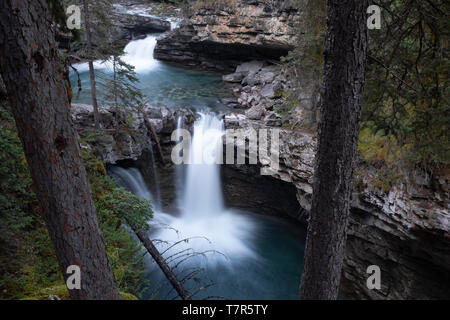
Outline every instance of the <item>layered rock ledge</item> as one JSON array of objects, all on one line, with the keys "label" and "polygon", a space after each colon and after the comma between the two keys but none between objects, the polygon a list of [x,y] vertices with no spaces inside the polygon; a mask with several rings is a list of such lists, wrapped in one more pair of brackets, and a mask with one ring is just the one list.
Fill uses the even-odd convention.
[{"label": "layered rock ledge", "polygon": [[298,12],[295,6],[295,1],[273,0],[241,0],[232,2],[222,1],[198,4],[198,8],[187,13],[187,18],[178,29],[159,40],[155,50],[155,55],[157,59],[182,63],[186,65],[227,70],[234,68],[241,61],[252,59],[278,59],[288,53],[293,47],[294,37],[290,31],[291,26],[298,18]]},{"label": "layered rock ledge", "polygon": [[[374,299],[440,299],[450,297],[450,220],[449,191],[450,173],[444,169],[439,171],[427,172],[417,169],[412,172],[406,169],[401,173],[406,178],[388,190],[384,189],[376,183],[377,169],[362,162],[356,167],[355,186],[352,201],[344,270],[341,291],[341,296],[345,298]],[[311,203],[313,178],[317,138],[315,130],[307,129],[302,124],[308,122],[307,113],[303,106],[298,104],[288,112],[286,117],[281,114],[278,106],[288,103],[285,93],[293,89],[293,83],[279,66],[271,66],[258,61],[251,61],[238,66],[234,73],[224,76],[224,81],[231,83],[234,87],[235,99],[228,101],[228,105],[237,110],[225,116],[225,127],[231,129],[277,129],[280,133],[280,170],[270,173],[273,179],[295,186],[296,196],[301,209],[297,211],[289,210],[281,210],[295,219],[306,222]],[[367,276],[366,269],[372,265],[378,265],[382,272],[382,290],[369,290],[366,285]],[[258,179],[259,170],[250,170],[244,166],[233,166],[228,169]],[[242,188],[247,192],[251,192],[252,187],[248,185]],[[237,197],[230,199],[245,207]],[[263,169],[267,164],[259,163],[259,169]]]}]

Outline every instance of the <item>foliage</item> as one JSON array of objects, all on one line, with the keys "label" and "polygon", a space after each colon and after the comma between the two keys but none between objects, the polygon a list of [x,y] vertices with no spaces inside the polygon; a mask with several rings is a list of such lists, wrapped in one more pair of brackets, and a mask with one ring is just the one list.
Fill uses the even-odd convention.
[{"label": "foliage", "polygon": [[[116,2],[112,0],[98,0],[94,1],[84,0],[64,0],[67,5],[72,4],[79,5],[84,10],[83,2],[88,1],[88,9],[89,19],[91,26],[91,30],[95,30],[95,39],[93,39],[94,43],[90,52],[85,46],[77,53],[88,60],[105,60],[109,59],[112,53],[116,49],[117,45],[110,40],[115,38],[113,34],[117,31],[111,18],[114,11],[113,4]],[[86,19],[86,12],[83,12],[82,16]],[[82,23],[82,27],[87,24]],[[86,33],[87,29],[82,31]]]},{"label": "foliage", "polygon": [[275,105],[274,104],[273,110],[278,114],[281,116],[283,123],[289,121],[289,116],[291,111],[295,109],[295,108],[298,104],[298,101],[292,92],[289,92],[283,91],[281,95],[284,98],[282,103]]},{"label": "foliage", "polygon": [[123,53],[123,51],[118,49],[110,59],[113,67],[112,71],[112,75],[107,75],[102,73],[97,76],[101,79],[100,86],[102,90],[102,98],[105,105],[113,108],[115,114],[116,124],[116,128],[120,127],[119,121],[125,119],[128,128],[133,126],[129,123],[132,119],[125,117],[125,109],[136,109],[142,105],[144,96],[140,89],[137,86],[139,81],[133,66],[124,62],[120,57]]},{"label": "foliage", "polygon": [[[280,61],[287,64],[297,82],[296,87],[293,91],[290,96],[298,101],[298,104],[302,106],[309,114],[306,125],[312,127],[316,124],[317,112],[319,102],[321,82],[323,70],[323,52],[326,27],[326,21],[327,9],[325,0],[302,0],[297,2],[297,6],[300,13],[299,19],[294,24],[291,29],[296,37],[296,48],[290,52],[286,57],[282,57]],[[309,93],[305,96],[305,92]]]},{"label": "foliage", "polygon": [[370,32],[372,37],[363,114],[364,127],[369,128],[374,132],[382,133],[385,140],[395,140],[399,147],[409,150],[406,156],[412,163],[428,164],[449,164],[450,160],[449,126],[450,115],[448,69],[449,65],[448,44],[448,35],[450,28],[450,20],[448,16],[450,6],[447,1],[437,0],[424,1],[382,0],[379,4],[383,9],[382,29]]},{"label": "foliage", "polygon": [[[0,121],[2,128],[0,132],[0,271],[0,299],[41,298],[49,292],[60,292],[59,288],[64,284],[47,230],[41,217],[37,199],[32,189],[32,182],[19,138],[10,111],[2,101],[0,108]],[[118,188],[114,181],[107,176],[103,164],[86,149],[81,149],[98,214],[99,220],[105,239],[110,260],[121,291],[132,293],[135,296],[139,296],[145,283],[142,279],[144,268],[141,246],[131,235],[123,221],[127,219],[144,229],[152,215],[151,206],[146,200],[141,199],[122,189]]]}]

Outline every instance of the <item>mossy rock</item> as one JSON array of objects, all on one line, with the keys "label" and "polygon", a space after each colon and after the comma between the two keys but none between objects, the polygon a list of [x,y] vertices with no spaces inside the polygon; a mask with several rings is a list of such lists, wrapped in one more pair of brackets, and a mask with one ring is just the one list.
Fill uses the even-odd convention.
[{"label": "mossy rock", "polygon": [[[61,300],[70,300],[69,294],[67,289],[65,285],[58,285],[60,286],[56,286],[48,288],[41,289],[36,293],[31,296],[26,297],[20,300],[49,300],[49,296],[54,296],[60,299]],[[120,293],[120,294],[123,300],[138,300],[138,298],[132,294],[123,292]]]},{"label": "mossy rock", "polygon": [[41,289],[34,294],[30,296],[26,297],[20,300],[49,300],[49,295],[55,296],[62,300],[70,300],[69,294],[67,289],[65,285],[60,285],[52,287],[46,288]]}]

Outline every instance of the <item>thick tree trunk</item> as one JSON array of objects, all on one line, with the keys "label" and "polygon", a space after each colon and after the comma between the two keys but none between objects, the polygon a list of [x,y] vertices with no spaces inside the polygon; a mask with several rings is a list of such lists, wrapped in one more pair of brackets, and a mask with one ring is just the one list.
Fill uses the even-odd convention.
[{"label": "thick tree trunk", "polygon": [[87,44],[87,48],[89,59],[88,66],[89,64],[90,79],[91,91],[92,101],[94,112],[94,120],[95,128],[98,129],[100,128],[99,112],[98,105],[96,90],[96,86],[95,71],[93,61],[92,39],[91,28],[91,23],[90,19],[88,1],[84,0],[83,5],[85,17],[86,35]]},{"label": "thick tree trunk", "polygon": [[356,155],[365,75],[367,44],[367,33],[366,12],[368,5],[367,0],[348,0],[344,1],[328,0],[327,33],[325,51],[325,62],[319,131],[318,153],[317,155],[312,206],[310,217],[300,293],[300,299],[336,299],[338,295],[346,237],[346,231],[351,197],[353,172]]},{"label": "thick tree trunk", "polygon": [[65,279],[69,276],[66,272],[68,266],[75,265],[81,267],[81,290],[68,290],[72,299],[120,299],[120,295],[107,254],[104,239],[100,229],[85,170],[82,161],[76,133],[73,129],[69,109],[68,97],[55,44],[49,11],[45,0],[3,0],[0,9],[0,69],[31,173],[35,189],[60,267]]}]

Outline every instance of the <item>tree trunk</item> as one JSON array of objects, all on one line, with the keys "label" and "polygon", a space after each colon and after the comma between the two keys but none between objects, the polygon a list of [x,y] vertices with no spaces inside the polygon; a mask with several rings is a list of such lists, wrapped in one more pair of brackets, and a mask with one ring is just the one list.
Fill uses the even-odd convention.
[{"label": "tree trunk", "polygon": [[94,120],[95,128],[98,129],[100,128],[99,121],[99,112],[97,98],[96,90],[96,86],[95,71],[93,61],[92,38],[90,23],[90,17],[89,12],[88,1],[84,0],[83,3],[85,18],[86,33],[87,47],[89,62],[88,61],[90,76],[91,93],[94,112]]},{"label": "tree trunk", "polygon": [[305,260],[300,289],[300,299],[336,299],[338,295],[342,268],[352,188],[352,180],[357,148],[365,74],[367,45],[366,11],[368,7],[368,0],[352,0],[342,1],[328,0],[328,10],[323,87],[321,103],[321,117],[319,127],[319,136],[313,192],[313,196],[305,254]]},{"label": "tree trunk", "polygon": [[50,27],[51,17],[45,0],[3,0],[0,9],[0,70],[7,90],[10,103],[30,170],[34,186],[62,273],[66,281],[69,275],[65,274],[69,265],[78,265],[81,269],[81,290],[69,290],[71,299],[120,299],[118,287],[107,255],[105,243],[98,221],[85,169],[83,165],[76,133],[73,128],[69,110],[68,97],[62,73],[63,69],[58,57],[52,28]]},{"label": "tree trunk", "polygon": [[173,271],[166,262],[165,260],[153,243],[149,238],[145,232],[135,227],[137,226],[132,226],[132,228],[139,239],[152,257],[158,265],[164,274],[178,294],[182,300],[192,300],[189,295],[180,282],[177,278]]}]

